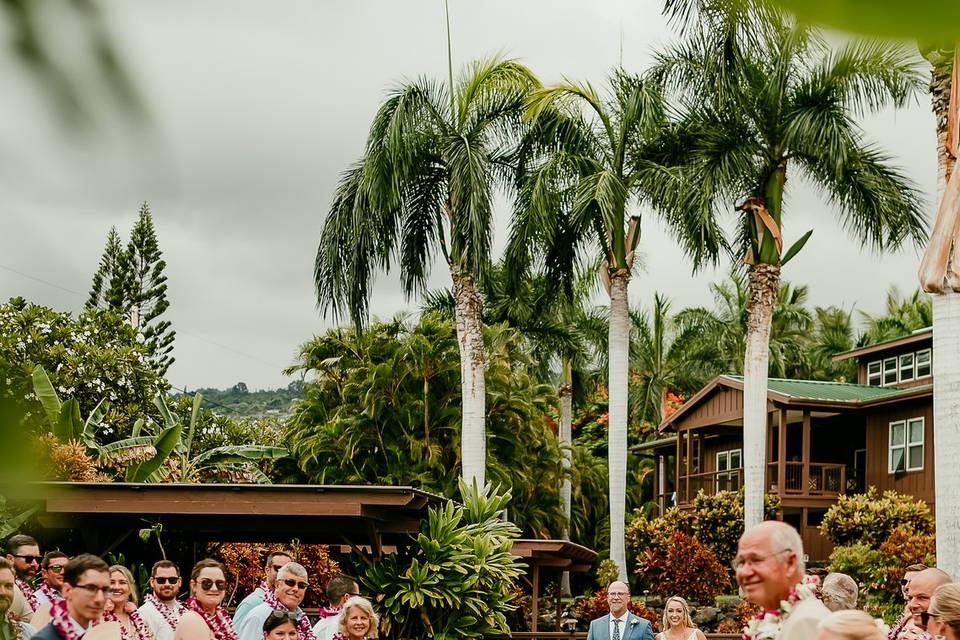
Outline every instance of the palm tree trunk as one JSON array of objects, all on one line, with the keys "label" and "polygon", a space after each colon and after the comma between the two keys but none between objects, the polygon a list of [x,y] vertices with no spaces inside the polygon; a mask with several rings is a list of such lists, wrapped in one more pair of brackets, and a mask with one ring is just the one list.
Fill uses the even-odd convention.
[{"label": "palm tree trunk", "polygon": [[747,325],[746,348],[744,363],[743,425],[743,457],[745,501],[744,508],[745,528],[750,527],[764,520],[764,499],[766,472],[767,397],[770,330],[780,275],[780,266],[758,263],[751,268],[749,279],[749,297],[747,313]]},{"label": "palm tree trunk", "polygon": [[[564,517],[563,539],[570,540],[570,531],[572,491],[571,482],[569,474],[572,464],[570,447],[572,442],[572,365],[569,358],[564,357],[562,379],[558,389],[560,414],[559,434],[560,444],[563,448],[562,455],[563,476],[560,490],[561,500]],[[564,571],[561,578],[561,591],[563,595],[571,595],[569,571]]]},{"label": "palm tree trunk", "polygon": [[486,448],[485,425],[485,381],[484,372],[486,364],[481,322],[482,302],[472,276],[460,274],[458,269],[451,267],[455,305],[455,319],[460,352],[462,407],[461,448],[462,476],[468,485],[475,481],[478,488],[483,488],[485,481],[485,458]]},{"label": "palm tree trunk", "polygon": [[[960,467],[953,458],[960,447],[960,385],[960,294],[953,292],[933,295],[934,332],[933,337],[933,367],[934,459],[937,565],[951,575],[957,575],[960,570]],[[932,106],[936,120],[938,149],[938,202],[942,199],[947,180],[953,168],[953,160],[947,149],[947,137],[953,56],[942,55],[933,65],[930,88]],[[955,252],[952,260],[955,265],[958,258]]]},{"label": "palm tree trunk", "polygon": [[608,466],[610,505],[610,558],[617,564],[620,581],[627,581],[625,549],[625,508],[627,444],[629,334],[630,325],[627,287],[630,279],[629,270],[621,269],[610,275],[609,359]]}]

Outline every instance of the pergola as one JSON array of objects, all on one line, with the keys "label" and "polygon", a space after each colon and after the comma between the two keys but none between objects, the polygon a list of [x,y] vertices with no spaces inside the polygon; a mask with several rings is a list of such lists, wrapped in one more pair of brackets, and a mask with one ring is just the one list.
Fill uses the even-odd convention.
[{"label": "pergola", "polygon": [[589,571],[598,556],[596,552],[584,546],[564,540],[519,539],[514,541],[511,551],[514,555],[520,556],[531,569],[532,593],[531,606],[532,610],[531,633],[538,633],[539,611],[540,577],[542,569],[551,569],[557,571],[556,618],[556,630],[560,631],[562,607],[561,602],[561,581],[559,577],[564,571],[579,572]]}]

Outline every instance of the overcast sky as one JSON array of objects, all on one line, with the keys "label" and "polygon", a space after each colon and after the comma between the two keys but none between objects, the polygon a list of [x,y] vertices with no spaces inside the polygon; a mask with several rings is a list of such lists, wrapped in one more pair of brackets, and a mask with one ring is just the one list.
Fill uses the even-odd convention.
[{"label": "overcast sky", "polygon": [[[59,310],[80,311],[111,224],[126,238],[142,200],[150,203],[168,270],[170,308],[166,314],[178,333],[170,381],[177,387],[226,387],[243,380],[252,389],[287,385],[281,370],[292,362],[300,344],[332,324],[316,312],[311,271],[319,233],[339,172],[360,155],[370,121],[389,87],[417,75],[446,77],[446,46],[442,0],[315,0],[274,2],[169,0],[102,2],[122,58],[149,107],[149,127],[138,130],[124,114],[108,104],[98,111],[99,128],[86,136],[65,131],[31,76],[12,60],[8,46],[0,51],[4,88],[0,114],[0,297],[19,295]],[[661,1],[450,0],[455,66],[499,52],[521,59],[548,84],[565,76],[601,84],[613,64],[639,72],[649,64],[651,51],[674,36],[660,15]],[[817,229],[805,250],[783,271],[786,280],[811,286],[812,303],[879,312],[891,283],[906,293],[916,288],[917,250],[881,256],[861,251],[813,190],[791,180],[784,232],[788,245],[809,228]],[[646,269],[636,274],[629,292],[634,305],[649,305],[655,290],[667,293],[680,306],[711,303],[707,283],[723,277],[727,267],[695,276],[653,216],[645,216],[641,244]],[[935,161],[933,119],[924,96],[909,109],[880,115],[864,123],[868,136],[888,149],[925,192],[932,208]],[[403,300],[394,276],[380,277],[370,309],[380,318],[417,305]],[[496,250],[503,248],[509,211],[499,211]],[[449,278],[442,268],[432,275],[435,286],[447,286]]]}]

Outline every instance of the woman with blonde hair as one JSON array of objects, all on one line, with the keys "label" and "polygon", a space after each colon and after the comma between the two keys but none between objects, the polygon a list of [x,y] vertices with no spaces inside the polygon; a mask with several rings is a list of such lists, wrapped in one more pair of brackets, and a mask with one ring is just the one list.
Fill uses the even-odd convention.
[{"label": "woman with blonde hair", "polygon": [[681,596],[671,596],[665,601],[662,622],[662,631],[657,635],[656,640],[706,640],[705,635],[694,624],[690,615],[689,606]]},{"label": "woman with blonde hair", "polygon": [[873,617],[861,610],[840,610],[832,613],[820,623],[817,640],[886,640],[886,635]]},{"label": "woman with blonde hair", "polygon": [[379,618],[374,611],[370,601],[360,596],[353,596],[345,602],[339,615],[339,630],[333,635],[333,640],[376,640],[378,633]]},{"label": "woman with blonde hair", "polygon": [[153,640],[153,636],[137,610],[139,602],[135,581],[131,573],[125,566],[119,565],[109,566],[110,591],[104,611],[103,621],[114,621],[119,623],[123,640]]},{"label": "woman with blonde hair", "polygon": [[960,584],[954,583],[940,585],[934,590],[926,613],[927,621],[927,632],[933,636],[941,636],[949,640],[960,640]]}]

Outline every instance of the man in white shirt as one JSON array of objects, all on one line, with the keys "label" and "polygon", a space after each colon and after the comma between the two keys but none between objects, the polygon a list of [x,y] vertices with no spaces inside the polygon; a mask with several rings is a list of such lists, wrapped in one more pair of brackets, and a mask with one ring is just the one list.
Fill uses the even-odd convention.
[{"label": "man in white shirt", "polygon": [[320,612],[321,618],[313,628],[313,634],[317,640],[332,640],[334,634],[338,631],[339,623],[339,614],[344,604],[349,598],[359,595],[358,585],[354,579],[342,573],[331,578],[326,587],[326,597],[331,606],[323,608]]},{"label": "man in white shirt", "polygon": [[257,588],[242,600],[236,609],[233,618],[234,627],[238,628],[245,617],[256,607],[263,603],[265,594],[274,591],[276,577],[280,569],[292,560],[290,553],[283,551],[268,553],[264,569],[264,579]]},{"label": "man in white shirt", "polygon": [[264,635],[263,630],[264,623],[270,615],[276,611],[292,614],[297,622],[299,640],[307,640],[305,631],[310,632],[309,620],[300,607],[305,596],[308,585],[307,569],[297,562],[290,562],[281,567],[275,579],[275,591],[265,594],[264,602],[252,609],[236,627],[239,640],[263,640]]},{"label": "man in white shirt", "polygon": [[149,584],[153,592],[145,596],[144,603],[139,609],[140,614],[155,640],[173,640],[176,627],[185,609],[184,605],[176,599],[181,586],[181,578],[178,566],[169,560],[162,560],[155,563],[152,568]]},{"label": "man in white shirt", "polygon": [[60,551],[49,551],[44,556],[40,566],[43,579],[34,594],[41,608],[56,603],[63,599],[61,591],[63,583],[63,571],[69,559],[67,555]]},{"label": "man in white shirt", "polygon": [[591,621],[588,632],[587,640],[654,640],[651,626],[648,621],[629,612],[630,594],[628,585],[619,581],[614,581],[607,588],[607,600],[610,613],[600,618]]}]

